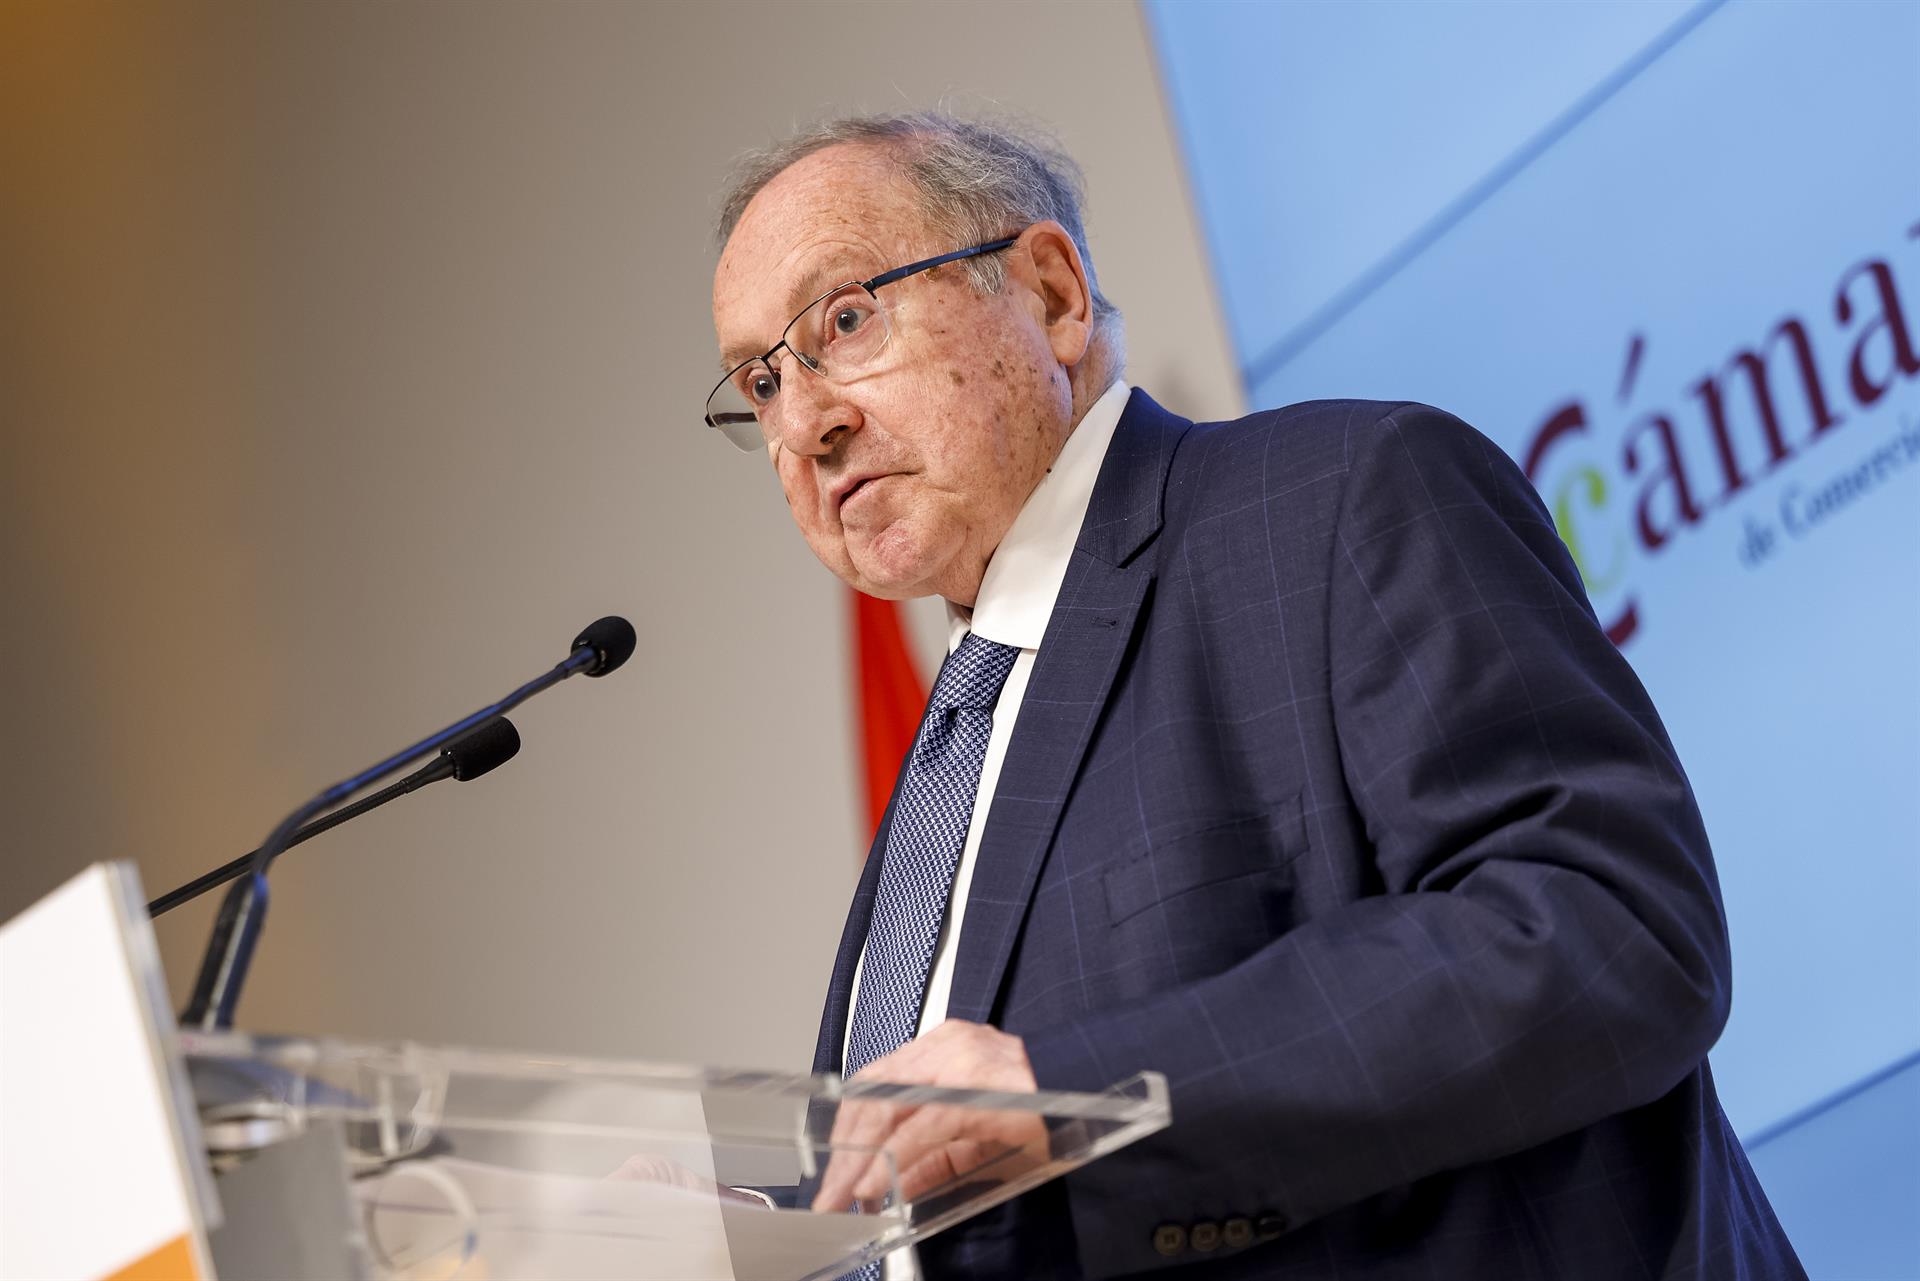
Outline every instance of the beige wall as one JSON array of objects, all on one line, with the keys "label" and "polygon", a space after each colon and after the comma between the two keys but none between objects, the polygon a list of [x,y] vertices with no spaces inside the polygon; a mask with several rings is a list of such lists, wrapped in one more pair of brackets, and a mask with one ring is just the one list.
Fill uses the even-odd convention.
[{"label": "beige wall", "polygon": [[[275,869],[273,911],[240,1019],[252,1027],[776,1066],[803,1066],[858,854],[842,595],[791,530],[765,465],[706,437],[696,418],[714,360],[707,305],[712,207],[731,154],[834,109],[1015,106],[1052,123],[1089,172],[1091,239],[1106,289],[1128,313],[1133,379],[1196,416],[1232,414],[1239,397],[1138,14],[1123,3],[922,3],[11,6],[0,19],[0,425],[0,658],[6,714],[0,916],[9,915],[90,860],[131,857],[154,893],[250,847],[304,795],[490,698],[560,657],[577,627],[603,612],[626,612],[642,632],[635,662],[607,682],[574,682],[522,710],[523,756],[483,783],[442,785],[300,849]],[[185,989],[212,910],[212,897],[157,925],[176,993]]]}]

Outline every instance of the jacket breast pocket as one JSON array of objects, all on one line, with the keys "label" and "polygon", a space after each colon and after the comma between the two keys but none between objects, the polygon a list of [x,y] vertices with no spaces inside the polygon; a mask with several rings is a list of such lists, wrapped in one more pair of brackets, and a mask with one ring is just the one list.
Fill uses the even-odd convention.
[{"label": "jacket breast pocket", "polygon": [[1292,863],[1307,847],[1300,797],[1296,795],[1265,811],[1225,819],[1154,841],[1152,850],[1109,869],[1102,880],[1115,951],[1170,979],[1192,979],[1225,969],[1281,934],[1292,924]]}]

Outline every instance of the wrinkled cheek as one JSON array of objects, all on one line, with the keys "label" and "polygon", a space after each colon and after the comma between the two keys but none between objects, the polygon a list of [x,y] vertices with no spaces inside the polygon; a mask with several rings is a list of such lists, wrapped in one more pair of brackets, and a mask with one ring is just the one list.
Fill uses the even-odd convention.
[{"label": "wrinkled cheek", "polygon": [[820,561],[837,573],[848,563],[853,536],[836,528],[828,528],[823,524],[808,524],[802,523],[802,532],[809,546]]},{"label": "wrinkled cheek", "polygon": [[797,493],[783,485],[783,493],[794,526],[816,558],[838,575],[847,562],[844,534],[837,523],[823,519],[817,498],[810,492]]}]

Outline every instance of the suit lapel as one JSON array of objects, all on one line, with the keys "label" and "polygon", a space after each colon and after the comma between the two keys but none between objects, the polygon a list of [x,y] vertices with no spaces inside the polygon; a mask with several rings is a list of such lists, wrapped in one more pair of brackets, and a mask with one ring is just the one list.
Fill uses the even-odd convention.
[{"label": "suit lapel", "polygon": [[843,1046],[854,977],[869,927],[886,841],[905,768],[904,759],[896,786],[871,845],[842,934],[816,1044],[811,1072],[837,1074],[841,1071]]},{"label": "suit lapel", "polygon": [[1169,414],[1136,388],[1115,431],[1037,658],[997,785],[967,899],[949,1007],[949,1017],[982,1022],[988,1019],[1064,805],[1139,619],[1141,604],[1154,575],[1153,557],[1137,555],[1161,529],[1166,479],[1176,445],[1192,423]]}]

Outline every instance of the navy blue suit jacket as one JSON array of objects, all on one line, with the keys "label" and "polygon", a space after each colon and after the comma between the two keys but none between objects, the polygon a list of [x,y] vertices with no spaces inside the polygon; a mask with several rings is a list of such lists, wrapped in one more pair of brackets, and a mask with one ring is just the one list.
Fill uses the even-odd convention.
[{"label": "navy blue suit jacket", "polygon": [[[1041,1087],[1096,1090],[1146,1068],[1170,1078],[1172,1128],[923,1247],[930,1276],[1100,1277],[1153,1269],[1210,1278],[1797,1278],[1803,1275],[1719,1106],[1705,1060],[1729,1009],[1728,939],[1708,844],[1687,780],[1643,688],[1603,633],[1539,498],[1502,451],[1458,421],[1426,406],[1324,401],[1198,427],[1134,392],[1115,434],[1029,684],[985,829],[960,939],[949,1013],[1022,1035]],[[814,1065],[838,1071],[853,967],[866,932],[885,825],[847,921]]]}]

